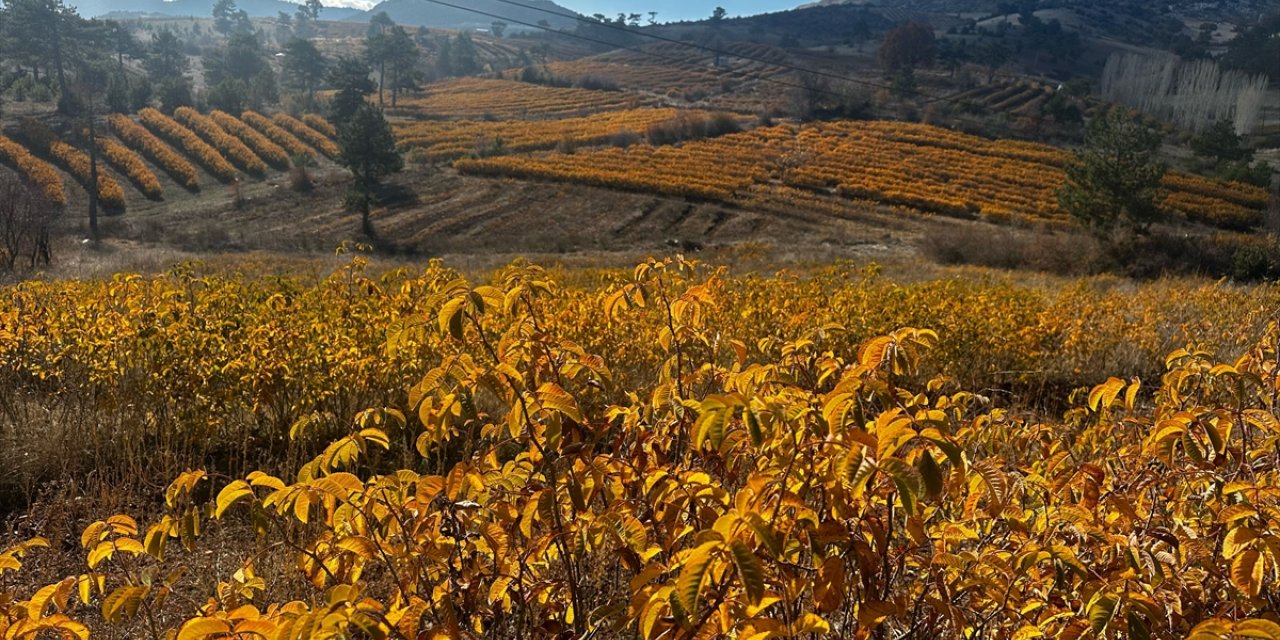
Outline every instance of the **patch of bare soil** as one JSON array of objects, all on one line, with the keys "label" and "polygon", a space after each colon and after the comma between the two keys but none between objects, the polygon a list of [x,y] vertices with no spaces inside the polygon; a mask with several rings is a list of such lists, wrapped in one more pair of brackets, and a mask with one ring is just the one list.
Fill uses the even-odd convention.
[{"label": "patch of bare soil", "polygon": [[[291,191],[286,174],[243,183],[238,189],[206,179],[201,193],[189,194],[173,186],[166,190],[166,202],[130,201],[129,213],[104,219],[102,229],[109,242],[126,243],[135,250],[167,252],[175,255],[223,252],[329,253],[344,241],[370,242],[382,253],[416,258],[449,255],[553,255],[591,253],[688,253],[748,243],[762,243],[784,253],[830,257],[870,257],[914,254],[914,243],[923,225],[940,223],[873,211],[849,219],[798,213],[750,211],[721,204],[567,184],[462,176],[451,170],[413,165],[393,180],[372,220],[378,236],[371,239],[360,233],[359,215],[343,207],[346,173],[331,166],[311,170],[317,186],[310,192]],[[73,203],[69,209],[69,225],[83,234],[83,216]]]}]

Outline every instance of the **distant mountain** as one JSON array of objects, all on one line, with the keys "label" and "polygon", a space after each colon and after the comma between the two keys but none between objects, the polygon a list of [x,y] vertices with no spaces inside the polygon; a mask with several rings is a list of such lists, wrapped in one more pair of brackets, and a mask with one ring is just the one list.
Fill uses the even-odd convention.
[{"label": "distant mountain", "polygon": [[[100,17],[108,14],[186,16],[208,17],[216,0],[71,0],[66,3],[76,7],[82,17]],[[252,17],[273,17],[282,11],[293,15],[300,3],[294,3],[283,0],[237,0],[237,7],[245,11]],[[321,14],[321,20],[342,21],[360,13],[358,8],[326,7]]]},{"label": "distant mountain", "polygon": [[[487,15],[440,5],[427,0],[385,0],[366,12],[351,17],[349,21],[366,21],[379,12],[386,12],[392,20],[399,24],[440,28],[487,28],[498,19]],[[521,3],[544,10],[527,9],[494,0],[447,0],[449,4],[469,7],[480,12],[502,16],[508,20],[536,24],[544,20],[553,28],[573,28],[576,24],[578,14],[549,0],[525,0]],[[512,30],[524,28],[513,22],[508,24]]]}]

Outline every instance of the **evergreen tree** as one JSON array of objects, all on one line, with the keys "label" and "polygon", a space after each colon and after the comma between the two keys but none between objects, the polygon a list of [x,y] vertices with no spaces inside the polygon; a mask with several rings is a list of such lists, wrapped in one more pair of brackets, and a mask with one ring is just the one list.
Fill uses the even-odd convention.
[{"label": "evergreen tree", "polygon": [[887,70],[896,71],[903,67],[927,66],[933,63],[937,55],[938,45],[932,28],[925,24],[912,22],[892,30],[887,34],[878,54],[880,62]]},{"label": "evergreen tree", "polygon": [[463,76],[475,74],[481,70],[478,52],[470,35],[466,32],[457,34],[452,51],[452,70],[454,75]]},{"label": "evergreen tree", "polygon": [[245,33],[252,30],[252,26],[246,11],[237,8],[235,0],[216,0],[212,10],[215,30],[224,35],[230,35],[234,33]]},{"label": "evergreen tree", "polygon": [[29,61],[52,69],[59,88],[59,110],[67,114],[76,110],[76,101],[69,85],[69,69],[79,60],[85,59],[87,52],[95,44],[96,36],[89,32],[89,24],[72,8],[65,6],[61,0],[6,0],[0,15],[0,27],[4,30],[5,58]]},{"label": "evergreen tree", "polygon": [[1162,136],[1129,113],[1117,108],[1090,121],[1087,129],[1085,147],[1076,153],[1076,161],[1066,167],[1067,182],[1058,194],[1060,206],[1075,218],[1098,233],[1106,235],[1121,225],[1142,233],[1161,216],[1155,199],[1167,167],[1155,158]]},{"label": "evergreen tree", "polygon": [[368,103],[362,103],[355,111],[351,118],[338,129],[339,162],[353,173],[353,180],[348,196],[348,204],[360,210],[362,218],[361,227],[365,234],[371,236],[375,234],[370,218],[371,208],[376,202],[378,192],[383,178],[403,169],[403,159],[397,148],[394,136],[380,109]]},{"label": "evergreen tree", "polygon": [[278,97],[275,75],[267,59],[266,53],[259,38],[254,33],[236,33],[229,37],[226,47],[204,58],[205,76],[210,88],[209,101],[212,106],[230,111],[245,107],[257,109],[277,101]]},{"label": "evergreen tree", "polygon": [[1234,161],[1251,160],[1253,155],[1252,150],[1244,146],[1242,138],[1236,132],[1234,126],[1230,121],[1223,120],[1216,123],[1195,136],[1190,141],[1190,147],[1196,155],[1218,161]]},{"label": "evergreen tree", "polygon": [[144,67],[150,77],[154,82],[161,83],[183,77],[189,68],[189,63],[181,42],[172,30],[165,28],[156,34],[150,45],[150,53],[144,63]]},{"label": "evergreen tree", "polygon": [[313,42],[305,39],[295,38],[287,43],[283,48],[282,79],[286,87],[306,94],[309,102],[314,100],[314,92],[324,78],[327,62]]},{"label": "evergreen tree", "polygon": [[358,57],[342,56],[330,69],[328,75],[328,84],[337,91],[330,102],[330,118],[335,124],[340,125],[350,120],[360,106],[365,103],[365,98],[375,90],[374,84],[370,79],[370,70],[365,61]]},{"label": "evergreen tree", "polygon": [[420,77],[418,66],[421,56],[420,51],[410,35],[401,27],[396,27],[388,33],[386,44],[387,52],[387,63],[390,76],[392,95],[392,106],[396,106],[401,91],[413,89],[417,87]]}]

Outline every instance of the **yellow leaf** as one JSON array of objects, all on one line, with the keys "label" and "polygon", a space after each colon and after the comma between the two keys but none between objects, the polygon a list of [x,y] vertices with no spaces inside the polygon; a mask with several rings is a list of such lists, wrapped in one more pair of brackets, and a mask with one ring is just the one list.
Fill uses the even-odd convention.
[{"label": "yellow leaf", "polygon": [[1259,552],[1252,549],[1248,549],[1236,556],[1232,562],[1230,574],[1232,584],[1243,593],[1251,597],[1257,597],[1262,586],[1265,563],[1261,561],[1261,556]]},{"label": "yellow leaf", "polygon": [[212,618],[198,618],[186,621],[182,626],[177,636],[177,640],[204,640],[209,637],[225,635],[231,632],[232,628],[230,624],[224,620]]},{"label": "yellow leaf", "polygon": [[676,596],[679,600],[679,604],[691,615],[696,612],[702,585],[707,574],[715,551],[724,544],[720,541],[711,541],[702,544],[689,552],[684,561],[681,573],[676,583]]},{"label": "yellow leaf", "polygon": [[1096,412],[1104,408],[1109,408],[1119,394],[1125,387],[1125,381],[1116,377],[1111,377],[1104,383],[1095,387],[1088,396],[1088,405],[1090,409]]},{"label": "yellow leaf", "polygon": [[1033,625],[1024,625],[1012,636],[1012,640],[1030,640],[1034,638],[1044,637],[1044,633],[1037,627]]},{"label": "yellow leaf", "polygon": [[860,625],[870,630],[874,630],[888,617],[895,614],[897,610],[893,603],[880,601],[865,601],[859,604],[857,614],[857,618]]},{"label": "yellow leaf", "polygon": [[565,415],[578,424],[583,422],[583,416],[575,398],[558,385],[554,383],[549,382],[541,385],[537,392],[538,401],[544,408],[553,410]]},{"label": "yellow leaf", "polygon": [[225,487],[220,491],[216,499],[216,505],[214,517],[220,519],[225,512],[233,505],[241,499],[253,495],[252,489],[248,483],[242,480],[236,480]]}]

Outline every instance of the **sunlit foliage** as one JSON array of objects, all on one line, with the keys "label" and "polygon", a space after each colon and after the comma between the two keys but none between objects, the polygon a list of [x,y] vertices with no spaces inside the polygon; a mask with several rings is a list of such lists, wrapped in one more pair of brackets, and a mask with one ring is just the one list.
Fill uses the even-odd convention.
[{"label": "sunlit foliage", "polygon": [[338,154],[338,147],[330,138],[290,115],[282,112],[273,115],[273,121],[279,126],[287,130],[294,135],[329,158],[336,158]]},{"label": "sunlit foliage", "polygon": [[7,137],[0,135],[0,160],[16,170],[27,180],[33,184],[55,205],[64,205],[66,201],[65,187],[61,176],[53,166],[31,154],[25,147]]},{"label": "sunlit foliage", "polygon": [[[642,142],[650,128],[679,120],[706,122],[714,115],[706,111],[664,108],[613,111],[586,116],[545,121],[512,120],[500,121],[443,120],[393,124],[400,147],[407,149],[421,149],[431,160],[451,160],[471,154],[488,155],[609,145],[624,146]],[[739,122],[736,117],[725,115],[730,121]]]},{"label": "sunlit foliage", "polygon": [[108,120],[111,130],[127,145],[152,160],[184,188],[194,190],[200,188],[196,168],[180,154],[145,128],[123,114],[112,114]]},{"label": "sunlit foliage", "polygon": [[[535,266],[515,263],[478,285],[435,262],[420,274],[369,275],[358,260],[317,286],[231,276],[198,278],[186,269],[161,278],[20,285],[0,302],[0,371],[17,387],[103,392],[95,402],[129,411],[110,395],[119,392],[212,438],[238,431],[208,422],[233,407],[246,407],[300,451],[320,432],[326,440],[285,474],[248,470],[182,472],[164,492],[165,513],[144,523],[119,513],[90,524],[79,537],[83,566],[64,580],[30,585],[18,579],[49,542],[39,538],[0,551],[0,634],[27,639],[41,629],[86,638],[86,624],[116,626],[128,637],[224,638],[632,636],[646,638],[745,637],[1280,638],[1275,593],[1280,375],[1280,330],[1270,321],[1280,291],[1168,284],[1110,293],[1105,281],[1084,281],[1054,297],[1009,285],[960,281],[897,285],[841,265],[805,278],[736,276],[676,257],[643,262],[632,271],[574,274],[575,286]],[[1058,399],[1068,409],[1060,420],[1033,419],[978,388],[1004,369],[1018,394],[1044,387],[1043,368],[1090,384]],[[202,555],[205,532],[234,525],[257,532],[260,541],[212,577],[174,570]],[[273,551],[287,558],[309,592],[281,600],[262,568]],[[344,405],[361,379],[401,387],[360,407]],[[1131,350],[1138,370],[1123,366],[1117,346]]]},{"label": "sunlit foliage", "polygon": [[[978,217],[997,222],[1013,220],[1064,223],[1069,219],[1059,206],[1055,195],[1065,178],[1062,168],[1070,155],[1053,147],[1025,142],[986,139],[926,125],[892,122],[847,121],[804,125],[780,125],[672,147],[635,146],[527,156],[511,156],[457,160],[456,167],[465,172],[557,180],[710,199],[777,210],[810,209],[820,212],[848,210],[878,204],[959,217]],[[1247,184],[1216,182],[1171,172],[1160,206],[1168,213],[1227,228],[1249,228],[1261,223],[1267,192]]]},{"label": "sunlit foliage", "polygon": [[301,155],[310,154],[314,155],[315,151],[296,136],[277,124],[273,120],[253,111],[245,111],[241,116],[242,120],[280,146],[287,150],[290,155]]},{"label": "sunlit foliage", "polygon": [[235,169],[218,150],[211,146],[185,126],[153,108],[146,108],[139,112],[140,121],[155,134],[167,140],[183,150],[188,157],[192,158],[220,181],[231,182],[238,177]]},{"label": "sunlit foliage", "polygon": [[106,161],[119,172],[127,176],[146,198],[159,201],[163,196],[163,189],[157,177],[140,156],[128,147],[111,138],[105,137],[98,137],[96,141]]},{"label": "sunlit foliage", "polygon": [[237,137],[227,132],[214,120],[185,105],[175,110],[175,118],[196,133],[238,167],[252,175],[260,176],[266,173],[267,165],[256,155],[254,151]]},{"label": "sunlit foliage", "polygon": [[[93,180],[91,159],[88,153],[65,142],[54,140],[49,146],[48,151],[50,156],[88,189]],[[124,191],[120,184],[106,172],[105,166],[99,166],[97,176],[98,198],[103,207],[123,212],[126,206]]]}]

